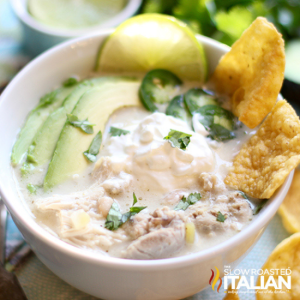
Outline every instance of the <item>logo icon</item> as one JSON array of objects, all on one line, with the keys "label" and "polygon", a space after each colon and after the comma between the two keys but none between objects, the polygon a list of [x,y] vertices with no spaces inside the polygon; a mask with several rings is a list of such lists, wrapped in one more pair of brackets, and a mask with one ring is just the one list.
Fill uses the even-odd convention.
[{"label": "logo icon", "polygon": [[220,279],[219,286],[218,284],[217,292],[219,293],[220,288],[222,285],[222,279],[220,277],[220,273],[217,267],[215,267],[216,271],[216,275],[214,279],[214,275],[215,275],[213,270],[211,269],[212,274],[210,278],[209,283],[212,287],[212,290],[214,290],[216,284],[219,279]]}]

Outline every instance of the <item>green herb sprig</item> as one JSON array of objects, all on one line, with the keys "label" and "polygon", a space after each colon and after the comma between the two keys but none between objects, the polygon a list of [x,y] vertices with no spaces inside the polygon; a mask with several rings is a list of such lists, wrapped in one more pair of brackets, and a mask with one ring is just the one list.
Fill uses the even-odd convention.
[{"label": "green herb sprig", "polygon": [[168,136],[164,137],[164,139],[169,141],[170,142],[172,147],[177,147],[182,150],[186,150],[187,147],[190,142],[190,137],[193,135],[179,131],[171,129],[168,134]]},{"label": "green herb sprig", "polygon": [[226,220],[226,216],[224,215],[219,211],[217,216],[216,220],[220,222],[224,222]]},{"label": "green herb sprig", "polygon": [[109,133],[110,133],[111,136],[117,136],[126,135],[131,132],[127,130],[126,130],[111,126],[110,129]]},{"label": "green herb sprig", "polygon": [[96,161],[96,156],[99,152],[102,141],[102,133],[100,130],[95,136],[91,143],[89,147],[83,154],[89,161],[94,162]]},{"label": "green herb sprig", "polygon": [[63,82],[63,86],[66,87],[70,87],[76,85],[78,83],[78,79],[74,77],[71,77],[67,79]]},{"label": "green herb sprig", "polygon": [[82,120],[78,120],[80,119],[76,116],[71,114],[67,114],[67,121],[73,126],[79,128],[84,132],[88,134],[93,134],[93,126],[95,126],[95,124],[91,124],[88,120],[89,119]]},{"label": "green herb sprig", "polygon": [[195,193],[191,193],[187,198],[184,196],[182,198],[179,203],[178,203],[174,209],[175,210],[183,210],[185,211],[189,206],[194,204],[201,199],[201,194],[196,192]]},{"label": "green herb sprig", "polygon": [[113,203],[106,218],[105,227],[106,228],[110,230],[115,230],[117,229],[128,220],[133,216],[137,214],[141,211],[147,207],[135,207],[133,206],[137,203],[137,199],[135,193],[133,193],[133,204],[129,211],[123,214],[120,211],[120,209],[117,203]]}]

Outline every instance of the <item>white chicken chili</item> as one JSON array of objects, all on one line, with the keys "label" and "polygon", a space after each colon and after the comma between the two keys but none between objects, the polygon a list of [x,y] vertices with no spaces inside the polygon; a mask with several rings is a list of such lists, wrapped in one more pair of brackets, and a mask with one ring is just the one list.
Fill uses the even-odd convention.
[{"label": "white chicken chili", "polygon": [[[208,137],[209,133],[199,121],[197,114],[185,121],[160,112],[150,113],[143,108],[133,107],[121,109],[112,114],[103,133],[102,146],[95,165],[91,164],[84,172],[72,175],[69,179],[45,193],[42,189],[38,189],[36,194],[29,193],[25,188],[29,181],[42,182],[46,169],[41,169],[29,177],[20,176],[20,172],[16,169],[15,173],[21,190],[38,223],[61,239],[78,247],[112,256],[133,259],[156,259],[184,255],[210,247],[227,239],[241,230],[253,217],[253,205],[241,192],[229,190],[223,182],[234,156],[239,150],[243,142],[254,132],[246,134],[247,127],[239,127],[235,132],[237,138],[224,142],[213,140]],[[186,144],[177,146],[178,139],[172,137],[172,132],[179,133],[188,138]]]}]

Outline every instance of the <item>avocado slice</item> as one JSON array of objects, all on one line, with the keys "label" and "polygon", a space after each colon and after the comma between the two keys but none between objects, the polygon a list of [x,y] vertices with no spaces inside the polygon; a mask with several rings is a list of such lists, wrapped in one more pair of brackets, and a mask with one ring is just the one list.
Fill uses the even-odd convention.
[{"label": "avocado slice", "polygon": [[67,119],[67,114],[71,112],[78,101],[84,93],[93,88],[99,86],[108,82],[124,81],[124,77],[100,77],[87,80],[78,85],[75,89],[64,101],[61,107],[52,112],[45,121],[38,131],[33,139],[32,144],[28,147],[27,162],[25,163],[31,163],[35,166],[39,166],[49,162],[52,156],[61,131]]},{"label": "avocado slice", "polygon": [[46,175],[44,181],[44,189],[46,190],[69,178],[74,174],[81,173],[90,163],[83,154],[89,147],[95,135],[100,131],[104,131],[105,125],[109,117],[115,110],[125,106],[140,106],[141,104],[139,100],[138,93],[140,82],[135,80],[129,80],[121,82],[112,82],[87,91],[80,99],[71,113],[76,116],[81,120],[87,119],[91,124],[96,124],[93,128],[94,134],[87,134],[77,128],[66,122],[62,130]]},{"label": "avocado slice", "polygon": [[21,130],[12,150],[11,161],[13,165],[19,164],[22,160],[35,135],[41,126],[47,118],[49,114],[62,105],[65,98],[75,89],[76,85],[68,87],[62,87],[55,90],[47,94],[41,98],[39,103],[30,113],[22,129]]}]

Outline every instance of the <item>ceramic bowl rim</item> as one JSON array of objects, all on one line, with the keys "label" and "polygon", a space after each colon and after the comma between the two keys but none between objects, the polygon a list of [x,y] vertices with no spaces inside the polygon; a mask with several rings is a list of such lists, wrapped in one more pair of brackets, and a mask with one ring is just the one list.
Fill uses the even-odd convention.
[{"label": "ceramic bowl rim", "polygon": [[[14,218],[20,223],[40,241],[57,250],[71,256],[75,259],[82,260],[101,266],[105,266],[114,269],[131,270],[135,270],[144,272],[168,268],[173,269],[194,264],[197,262],[208,260],[232,249],[236,247],[261,230],[267,225],[276,212],[284,197],[291,183],[293,176],[293,170],[283,184],[272,198],[250,224],[240,232],[227,240],[217,245],[199,252],[183,256],[171,258],[155,260],[130,260],[119,258],[105,256],[77,248],[63,241],[52,235],[40,226],[36,226],[37,223],[32,219],[24,217],[17,207],[12,204],[8,196],[7,187],[0,181],[0,192],[5,203]],[[94,43],[101,37],[107,37],[113,30],[105,30],[99,33],[70,40],[63,43],[48,50],[33,60],[18,73],[3,92],[0,98],[0,116],[2,114],[4,103],[10,100],[9,97],[11,90],[15,89],[29,70],[39,65],[48,57],[61,52],[63,56],[73,49],[72,45],[80,45],[90,40],[90,43]],[[207,45],[217,49],[216,50],[228,51],[229,47],[209,38],[198,35],[198,38]],[[2,159],[0,157],[0,164]]]},{"label": "ceramic bowl rim", "polygon": [[97,25],[81,29],[71,30],[55,28],[44,24],[34,19],[29,13],[26,7],[28,0],[11,0],[12,6],[14,11],[20,20],[29,27],[35,30],[50,36],[55,36],[63,38],[71,38],[85,35],[102,30],[106,28],[111,28],[119,24],[135,14],[138,10],[141,5],[142,0],[126,0],[128,1],[124,8],[117,14],[113,17],[104,22]]}]

